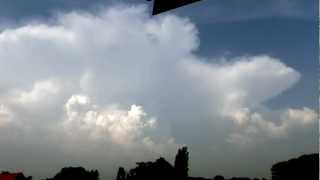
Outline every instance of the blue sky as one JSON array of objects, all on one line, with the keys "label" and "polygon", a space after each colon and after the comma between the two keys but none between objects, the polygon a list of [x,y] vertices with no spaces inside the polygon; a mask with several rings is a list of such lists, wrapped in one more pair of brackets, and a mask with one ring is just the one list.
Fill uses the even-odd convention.
[{"label": "blue sky", "polygon": [[[318,151],[318,123],[317,119],[318,99],[318,48],[317,2],[310,0],[207,0],[154,17],[150,17],[150,3],[140,0],[31,0],[0,0],[0,71],[4,74],[0,78],[0,145],[7,148],[0,153],[0,166],[3,170],[24,171],[36,177],[46,177],[65,165],[80,165],[101,170],[102,177],[111,178],[119,165],[130,167],[138,160],[150,160],[163,155],[171,161],[177,147],[186,144],[191,152],[191,175],[211,177],[218,174],[229,176],[269,176],[270,166],[275,162],[304,154]],[[9,137],[8,132],[17,132]]]}]

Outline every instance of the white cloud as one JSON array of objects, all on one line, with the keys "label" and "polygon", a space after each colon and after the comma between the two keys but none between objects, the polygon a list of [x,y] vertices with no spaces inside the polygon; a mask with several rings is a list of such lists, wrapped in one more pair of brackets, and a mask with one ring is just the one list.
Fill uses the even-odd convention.
[{"label": "white cloud", "polygon": [[251,107],[256,107],[282,93],[293,85],[299,80],[300,76],[298,72],[282,63],[279,59],[273,58],[269,56],[255,56],[251,57],[240,57],[230,60],[231,62],[216,64],[205,64],[198,61],[191,62],[186,65],[189,72],[199,80],[204,81],[205,85],[214,95],[218,94],[222,98],[223,106],[222,113],[227,116],[237,115],[237,111],[247,108],[246,106]]},{"label": "white cloud", "polygon": [[3,105],[1,103],[0,106],[0,128],[3,127],[9,123],[10,123],[13,117],[11,116],[13,116],[9,109]]},{"label": "white cloud", "polygon": [[287,115],[288,119],[292,119],[292,121],[295,121],[299,123],[305,124],[309,124],[315,122],[318,118],[318,117],[317,113],[313,110],[309,108],[305,107],[302,109],[294,109],[290,108],[286,113],[286,117]]},{"label": "white cloud", "polygon": [[49,80],[45,80],[47,81],[40,81],[35,83],[30,91],[17,91],[15,95],[16,96],[15,99],[16,103],[22,104],[26,105],[25,104],[39,103],[39,101],[47,101],[50,96],[53,96],[59,93],[60,88],[57,83],[54,82]]},{"label": "white cloud", "polygon": [[[216,64],[207,64],[196,61],[185,63],[185,66],[192,77],[201,82],[204,87],[208,89],[208,93],[213,103],[212,106],[220,109],[214,114],[223,119],[230,119],[234,122],[235,132],[230,132],[226,141],[237,144],[244,145],[255,144],[255,142],[265,141],[271,138],[286,137],[293,127],[301,127],[314,123],[316,115],[314,110],[307,108],[301,109],[282,109],[279,114],[278,110],[273,111],[269,110],[264,104],[273,98],[278,96],[291,87],[300,79],[300,73],[282,63],[280,60],[267,56],[255,56],[251,57],[240,57]],[[265,112],[267,109],[268,113]]]},{"label": "white cloud", "polygon": [[97,139],[109,138],[115,143],[125,145],[130,145],[136,141],[146,138],[144,134],[145,129],[150,129],[155,128],[156,120],[151,117],[149,118],[141,106],[132,105],[129,110],[125,110],[120,108],[116,106],[111,106],[102,108],[98,106],[91,103],[89,97],[81,95],[73,95],[67,102],[65,105],[66,113],[66,119],[64,125],[68,132],[77,136],[81,133],[82,130],[87,131],[92,138]]},{"label": "white cloud", "polygon": [[313,110],[309,108],[305,107],[302,109],[287,109],[280,112],[279,114],[275,117],[279,119],[268,119],[272,117],[267,114],[262,114],[258,112],[252,112],[254,113],[247,112],[242,114],[241,118],[246,120],[246,126],[240,126],[239,131],[235,133],[232,133],[228,139],[229,142],[244,145],[248,145],[255,142],[255,140],[260,141],[267,141],[266,137],[269,138],[280,138],[287,137],[289,133],[293,133],[296,128],[301,129],[307,127],[313,127],[317,122],[317,113]]}]

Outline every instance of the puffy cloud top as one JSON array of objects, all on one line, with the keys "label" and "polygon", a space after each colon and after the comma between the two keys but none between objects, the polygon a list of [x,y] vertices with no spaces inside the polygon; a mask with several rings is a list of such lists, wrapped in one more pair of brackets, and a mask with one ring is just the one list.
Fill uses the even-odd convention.
[{"label": "puffy cloud top", "polygon": [[155,119],[145,119],[146,114],[141,106],[133,105],[131,107],[128,111],[122,110],[115,106],[107,107],[102,109],[95,105],[91,104],[89,97],[84,96],[80,95],[73,95],[67,102],[65,105],[66,113],[66,119],[64,123],[69,132],[78,136],[81,130],[85,130],[89,131],[89,136],[92,136],[92,138],[99,138],[110,137],[113,142],[121,144],[127,144],[127,145],[132,143],[143,134],[143,130],[146,128],[153,128],[156,122]]}]

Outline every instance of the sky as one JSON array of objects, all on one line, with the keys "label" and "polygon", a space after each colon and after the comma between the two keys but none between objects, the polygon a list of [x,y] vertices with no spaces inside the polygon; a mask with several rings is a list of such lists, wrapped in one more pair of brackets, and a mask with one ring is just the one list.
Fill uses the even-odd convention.
[{"label": "sky", "polygon": [[64,166],[83,166],[89,169],[98,169],[102,179],[114,179],[118,166],[133,168],[136,162],[154,160],[161,156],[173,162],[177,148],[187,145],[190,152],[190,175],[210,177],[221,174],[227,177],[239,176],[260,177],[269,177],[272,164],[305,154],[318,152],[318,105],[317,84],[318,46],[317,3],[311,0],[207,0],[154,17],[150,16],[151,3],[145,1],[129,0],[31,0],[27,3],[19,0],[0,0],[0,161],[0,170],[21,171],[38,179],[52,176]]}]

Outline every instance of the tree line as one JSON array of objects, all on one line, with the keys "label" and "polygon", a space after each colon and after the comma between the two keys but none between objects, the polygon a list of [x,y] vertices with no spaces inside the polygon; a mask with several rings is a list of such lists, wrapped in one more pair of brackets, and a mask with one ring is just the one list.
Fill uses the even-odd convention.
[{"label": "tree line", "polygon": [[[138,162],[134,168],[127,170],[123,167],[119,167],[115,180],[266,180],[266,178],[253,178],[251,179],[247,177],[233,177],[228,179],[220,175],[218,175],[212,178],[194,177],[190,177],[188,173],[189,171],[189,153],[187,147],[183,147],[177,151],[174,164],[169,163],[165,158],[161,157],[153,162]],[[319,154],[311,154],[309,155],[304,155],[298,158],[292,159],[274,164],[271,169],[271,176],[272,180],[319,180]],[[65,167],[53,177],[44,179],[45,180],[99,180],[99,174],[98,170],[93,170],[89,171],[81,167]],[[8,172],[4,172],[0,174],[0,180],[31,180],[33,177],[25,177],[21,172],[17,177],[19,178],[3,178],[5,177],[9,177],[10,173]]]}]

